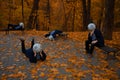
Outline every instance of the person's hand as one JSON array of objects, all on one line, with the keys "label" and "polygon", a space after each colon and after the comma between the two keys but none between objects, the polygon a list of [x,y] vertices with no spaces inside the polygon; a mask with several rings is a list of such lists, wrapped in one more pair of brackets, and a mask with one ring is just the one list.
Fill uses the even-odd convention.
[{"label": "person's hand", "polygon": [[34,58],[36,56],[36,52],[34,52]]},{"label": "person's hand", "polygon": [[98,42],[97,40],[93,41],[92,40],[92,44],[94,44]]}]

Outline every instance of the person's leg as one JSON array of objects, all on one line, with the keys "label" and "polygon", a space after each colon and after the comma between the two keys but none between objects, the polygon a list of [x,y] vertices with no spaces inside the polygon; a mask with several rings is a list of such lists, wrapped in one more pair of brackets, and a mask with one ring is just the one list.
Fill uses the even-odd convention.
[{"label": "person's leg", "polygon": [[34,37],[31,42],[31,48],[33,48],[34,42]]},{"label": "person's leg", "polygon": [[46,60],[46,55],[44,51],[42,50],[41,54],[42,52],[41,59],[42,61]]},{"label": "person's leg", "polygon": [[62,31],[58,30],[56,30],[57,35],[58,34],[62,33]]},{"label": "person's leg", "polygon": [[57,33],[60,37],[61,35],[63,32],[64,31],[56,30],[56,35]]},{"label": "person's leg", "polygon": [[45,34],[45,37],[47,37],[51,34]]},{"label": "person's leg", "polygon": [[89,46],[90,42],[91,41],[87,40],[85,42],[85,49],[88,54],[89,52]]},{"label": "person's leg", "polygon": [[94,50],[94,46],[96,46],[96,44],[91,44],[90,49],[90,54],[92,54]]}]

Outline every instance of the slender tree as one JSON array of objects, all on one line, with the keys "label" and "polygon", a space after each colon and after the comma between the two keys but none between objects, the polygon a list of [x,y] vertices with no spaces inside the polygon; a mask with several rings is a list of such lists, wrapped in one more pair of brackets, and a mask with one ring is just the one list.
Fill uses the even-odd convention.
[{"label": "slender tree", "polygon": [[105,16],[104,23],[103,32],[105,39],[111,40],[112,39],[112,35],[114,24],[114,10],[115,0],[105,0]]},{"label": "slender tree", "polygon": [[31,29],[35,29],[39,26],[37,26],[38,24],[37,19],[38,21],[37,16],[38,18],[38,14],[39,2],[41,0],[34,0],[32,10],[30,14],[29,19],[27,25],[28,28]]},{"label": "slender tree", "polygon": [[65,20],[64,18],[63,30],[66,31],[67,31],[67,18],[65,8],[64,1],[62,0],[63,7],[64,15],[63,13]]},{"label": "slender tree", "polygon": [[102,23],[104,16],[104,12],[105,4],[105,0],[101,0],[101,4],[99,13],[99,17],[97,22],[97,26],[101,31],[102,27]]},{"label": "slender tree", "polygon": [[90,16],[91,4],[91,0],[82,0],[83,12],[83,30],[86,30],[87,28],[87,26],[90,21]]},{"label": "slender tree", "polygon": [[22,5],[22,19],[23,23],[25,23],[24,18],[24,0],[21,1]]},{"label": "slender tree", "polygon": [[76,11],[75,6],[73,6],[73,15],[72,26],[72,31],[74,31],[74,27],[75,19],[75,9]]}]

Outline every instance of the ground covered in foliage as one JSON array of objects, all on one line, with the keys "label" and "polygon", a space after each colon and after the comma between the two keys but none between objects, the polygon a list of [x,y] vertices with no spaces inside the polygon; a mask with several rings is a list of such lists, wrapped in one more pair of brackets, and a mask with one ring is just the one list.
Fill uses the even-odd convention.
[{"label": "ground covered in foliage", "polygon": [[[47,40],[44,38],[44,34],[48,33],[46,32],[36,31],[32,30],[34,31],[25,31],[23,35],[20,31],[16,32],[14,31],[9,33],[9,35],[6,35],[5,32],[0,32],[0,80],[120,80],[120,55],[118,55],[117,54],[116,59],[108,58],[110,59],[106,60],[106,55],[100,50],[95,48],[94,54],[92,58],[89,58],[87,54],[86,55],[84,47],[85,49],[84,41],[86,40],[87,36],[87,32],[68,32],[68,37],[66,38],[62,37],[58,37],[56,41],[53,41]],[[30,46],[30,42],[34,36],[36,42],[40,42],[41,43],[44,50],[47,54],[46,62],[45,60],[44,62],[38,61],[36,64],[30,63],[28,59],[23,55],[21,51],[21,47],[20,40],[17,38],[24,37],[26,44],[26,48],[29,48]],[[119,40],[120,38],[120,34],[119,32],[115,32],[113,35],[113,40],[109,41],[105,41],[107,45],[112,46],[112,47],[117,45],[118,48],[120,44]]]}]

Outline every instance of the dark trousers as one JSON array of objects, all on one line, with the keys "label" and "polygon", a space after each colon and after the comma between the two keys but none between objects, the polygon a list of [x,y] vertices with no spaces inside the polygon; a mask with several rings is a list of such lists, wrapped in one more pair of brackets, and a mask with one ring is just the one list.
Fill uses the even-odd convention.
[{"label": "dark trousers", "polygon": [[95,46],[100,47],[104,46],[102,44],[97,42],[98,43],[92,44],[91,41],[87,40],[85,42],[85,48],[87,52],[88,53],[92,54]]},{"label": "dark trousers", "polygon": [[57,34],[58,35],[61,36],[59,35],[63,32],[59,30],[55,30],[54,34],[52,35],[55,39]]}]

